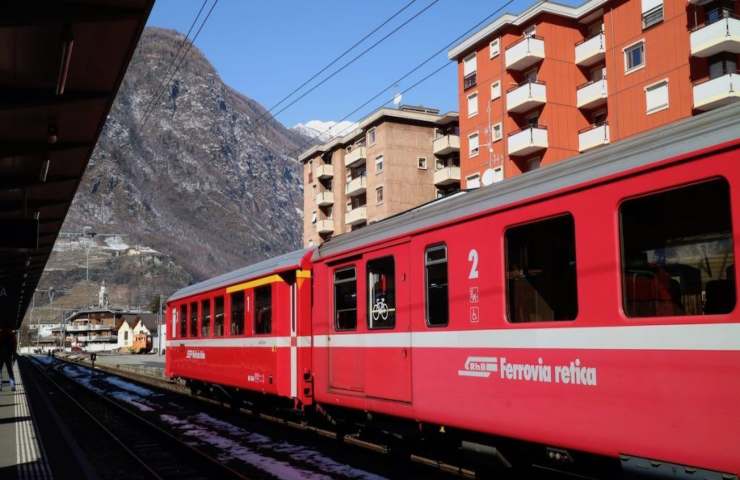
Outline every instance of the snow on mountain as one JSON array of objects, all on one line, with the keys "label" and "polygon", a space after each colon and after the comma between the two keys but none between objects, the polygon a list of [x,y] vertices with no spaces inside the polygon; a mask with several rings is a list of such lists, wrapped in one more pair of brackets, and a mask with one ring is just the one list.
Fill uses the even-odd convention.
[{"label": "snow on mountain", "polygon": [[297,123],[292,129],[306,136],[325,142],[335,137],[348,134],[358,126],[357,122],[344,121],[340,122],[332,121],[311,120],[305,123]]}]

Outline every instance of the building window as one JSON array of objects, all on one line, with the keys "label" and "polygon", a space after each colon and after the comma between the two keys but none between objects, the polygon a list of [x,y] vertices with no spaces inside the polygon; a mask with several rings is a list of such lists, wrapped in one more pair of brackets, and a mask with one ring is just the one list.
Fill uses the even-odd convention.
[{"label": "building window", "polygon": [[129,337],[129,333],[128,331],[124,331],[124,342],[127,342]]},{"label": "building window", "polygon": [[187,337],[187,306],[188,305],[184,304],[180,306],[180,337]]},{"label": "building window", "polygon": [[219,296],[214,299],[214,336],[224,336],[224,300],[223,296]]},{"label": "building window", "polygon": [[356,329],[357,319],[357,288],[356,273],[355,266],[334,271],[334,292],[335,328],[337,331],[346,330],[352,330]]},{"label": "building window", "polygon": [[230,297],[230,335],[235,336],[243,335],[244,331],[245,311],[245,291],[239,291],[231,294]]},{"label": "building window", "polygon": [[446,245],[436,245],[426,249],[425,254],[426,310],[426,320],[428,326],[447,326],[449,319],[449,302],[448,283],[447,250]]},{"label": "building window", "polygon": [[367,271],[368,301],[368,328],[373,329],[377,329],[394,328],[396,315],[395,302],[395,275],[394,260],[392,256],[382,258],[368,261],[366,265]]},{"label": "building window", "polygon": [[374,126],[373,128],[369,129],[367,133],[367,142],[368,146],[373,146],[376,142],[376,129]]},{"label": "building window", "polygon": [[210,329],[211,311],[210,300],[203,300],[201,303],[202,318],[201,325],[201,336],[206,337],[210,336]]},{"label": "building window", "polygon": [[503,166],[498,166],[493,169],[494,174],[493,181],[495,183],[499,182],[504,180],[504,175]]},{"label": "building window", "polygon": [[427,170],[427,158],[425,157],[418,157],[417,160],[417,168],[421,170]]},{"label": "building window", "polygon": [[312,211],[312,224],[318,223],[317,222],[317,213],[316,211]]},{"label": "building window", "polygon": [[724,53],[722,54],[716,55],[709,58],[709,78],[712,79],[729,74],[734,74],[737,70],[737,63],[735,54],[730,54]]},{"label": "building window", "polygon": [[466,177],[466,188],[469,189],[473,189],[480,188],[480,174],[476,173],[477,174],[473,174]]},{"label": "building window", "polygon": [[495,38],[497,39],[492,40],[489,45],[489,58],[493,58],[499,55],[500,51],[500,38]]},{"label": "building window", "polygon": [[529,322],[571,320],[576,318],[578,308],[577,301],[577,290],[574,221],[572,215],[568,214],[562,216],[507,229],[505,233],[505,246],[507,289],[506,296],[509,321],[514,323]]},{"label": "building window", "polygon": [[619,209],[621,226],[623,301],[625,313],[630,317],[687,316],[729,313],[734,309],[736,301],[736,288],[729,185],[723,178],[663,192],[623,202]]},{"label": "building window", "polygon": [[644,41],[641,40],[635,44],[625,48],[624,51],[625,74],[638,69],[644,67],[645,63],[645,56]]},{"label": "building window", "polygon": [[383,202],[383,187],[381,186],[376,188],[376,203],[378,204],[382,204]]},{"label": "building window", "polygon": [[471,117],[478,114],[478,96],[477,92],[471,94],[467,96],[467,109],[468,117]]},{"label": "building window", "polygon": [[666,79],[645,87],[646,111],[647,114],[651,114],[669,108],[669,103],[668,80]]},{"label": "building window", "polygon": [[384,156],[382,155],[378,155],[375,160],[375,166],[376,174],[379,173],[383,172],[384,166]]},{"label": "building window", "polygon": [[491,84],[491,99],[493,100],[497,99],[501,97],[501,83],[499,79]]},{"label": "building window", "polygon": [[463,84],[463,88],[466,89],[474,87],[476,84],[477,60],[476,53],[472,53],[467,57],[463,61],[463,73],[464,79]]},{"label": "building window", "polygon": [[254,288],[255,326],[255,334],[271,334],[272,301],[272,284]]},{"label": "building window", "polygon": [[194,302],[190,304],[190,332],[189,337],[197,337],[197,332],[198,332],[197,328],[198,314],[198,304]]},{"label": "building window", "polygon": [[469,135],[468,136],[469,157],[473,157],[479,154],[479,134],[476,132]]},{"label": "building window", "polygon": [[494,142],[497,141],[501,140],[503,137],[503,130],[502,123],[497,123],[492,126],[492,138]]},{"label": "building window", "polygon": [[642,26],[643,30],[648,28],[663,21],[663,0],[642,0]]}]

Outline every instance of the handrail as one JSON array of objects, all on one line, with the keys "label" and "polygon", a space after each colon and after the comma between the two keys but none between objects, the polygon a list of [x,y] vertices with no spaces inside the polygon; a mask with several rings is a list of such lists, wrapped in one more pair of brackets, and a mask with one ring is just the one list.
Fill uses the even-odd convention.
[{"label": "handrail", "polygon": [[729,10],[723,10],[723,15],[719,17],[712,21],[707,20],[693,27],[690,31],[692,33],[703,28],[714,24],[727,19],[732,18],[736,20],[740,20],[740,16]]},{"label": "handrail", "polygon": [[736,69],[736,71],[734,72],[726,72],[716,77],[712,78],[708,76],[694,82],[693,81],[693,86],[696,86],[714,80],[716,80],[722,77],[729,75],[736,75],[740,74],[740,69]]},{"label": "handrail", "polygon": [[599,36],[604,36],[604,32],[602,31],[601,31],[597,33],[580,41],[576,43],[575,44],[576,47],[580,45],[589,41],[590,40]]},{"label": "handrail", "polygon": [[538,124],[533,126],[528,126],[524,128],[522,128],[513,132],[508,133],[507,137],[508,136],[512,136],[525,131],[528,130],[538,129],[547,130],[547,126],[546,126]]},{"label": "handrail", "polygon": [[579,130],[578,133],[579,134],[604,126],[608,126],[609,125],[608,121],[604,120],[604,121],[590,124],[589,126]]},{"label": "handrail", "polygon": [[607,80],[606,79],[605,77],[598,80],[590,80],[584,83],[577,86],[575,90],[579,90],[593,84],[600,82]]},{"label": "handrail", "polygon": [[505,51],[508,50],[523,41],[531,38],[539,40],[544,41],[544,38],[540,36],[536,35],[523,35],[523,36],[514,42],[508,45],[505,49]]},{"label": "handrail", "polygon": [[523,87],[529,84],[536,84],[545,85],[547,84],[543,81],[539,80],[528,80],[507,89],[506,93],[509,93],[521,87]]}]

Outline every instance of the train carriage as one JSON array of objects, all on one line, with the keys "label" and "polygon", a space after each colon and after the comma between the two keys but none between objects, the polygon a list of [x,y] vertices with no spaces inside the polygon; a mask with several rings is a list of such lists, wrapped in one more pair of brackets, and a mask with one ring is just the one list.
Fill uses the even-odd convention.
[{"label": "train carriage", "polygon": [[297,405],[310,404],[311,392],[306,373],[310,371],[310,305],[311,297],[310,264],[311,250],[298,250],[184,288],[172,295],[167,301],[167,316],[169,323],[166,356],[166,376],[186,379],[192,386],[217,385],[236,401],[251,393],[267,394],[291,400]]},{"label": "train carriage", "polygon": [[737,107],[685,121],[508,181],[500,185],[449,198],[331,240],[318,250],[312,262],[316,295],[313,313],[315,402],[325,406],[386,415],[419,423],[487,434],[622,459],[625,469],[642,469],[647,458],[732,473],[740,472],[740,321],[736,307],[737,230],[740,226],[740,120]]}]

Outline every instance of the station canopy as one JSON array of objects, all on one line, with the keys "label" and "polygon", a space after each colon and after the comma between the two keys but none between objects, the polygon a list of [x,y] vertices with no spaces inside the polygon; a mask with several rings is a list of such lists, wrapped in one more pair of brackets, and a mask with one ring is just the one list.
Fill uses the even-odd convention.
[{"label": "station canopy", "polygon": [[24,0],[4,3],[0,8],[0,326],[17,328],[22,321],[89,160],[155,0]]}]

